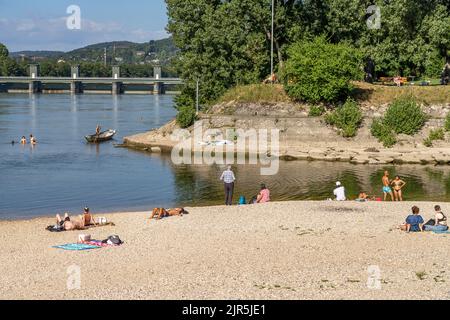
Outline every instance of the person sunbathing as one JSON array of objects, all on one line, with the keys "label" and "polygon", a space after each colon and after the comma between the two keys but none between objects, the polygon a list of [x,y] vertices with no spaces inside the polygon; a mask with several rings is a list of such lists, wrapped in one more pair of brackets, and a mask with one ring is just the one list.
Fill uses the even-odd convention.
[{"label": "person sunbathing", "polygon": [[94,217],[90,214],[90,210],[87,206],[86,208],[85,206],[83,216],[82,214],[81,219],[82,221],[84,226],[97,226],[97,222],[96,224]]},{"label": "person sunbathing", "polygon": [[166,217],[177,216],[183,216],[184,214],[188,214],[188,212],[183,208],[166,209],[164,208],[154,208],[151,216],[150,219],[152,219],[156,217],[156,219],[161,219]]},{"label": "person sunbathing", "polygon": [[66,231],[83,230],[85,229],[85,227],[83,219],[79,221],[70,219],[68,212],[67,214],[66,212],[63,220],[59,214],[56,215],[57,222],[57,226],[61,227],[62,229]]}]

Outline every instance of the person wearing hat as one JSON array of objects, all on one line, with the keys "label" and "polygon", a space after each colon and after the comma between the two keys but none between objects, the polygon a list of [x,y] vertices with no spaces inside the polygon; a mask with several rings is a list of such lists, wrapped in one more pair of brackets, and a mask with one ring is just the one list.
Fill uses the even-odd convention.
[{"label": "person wearing hat", "polygon": [[347,200],[345,192],[345,188],[346,187],[342,186],[341,182],[337,181],[339,182],[336,182],[336,189],[334,190],[334,194],[336,198],[336,201],[345,201]]}]

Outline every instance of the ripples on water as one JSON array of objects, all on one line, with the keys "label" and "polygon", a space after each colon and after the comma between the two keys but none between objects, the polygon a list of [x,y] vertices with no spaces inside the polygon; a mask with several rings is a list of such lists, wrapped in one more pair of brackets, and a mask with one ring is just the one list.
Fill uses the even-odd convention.
[{"label": "ripples on water", "polygon": [[[120,143],[125,136],[158,127],[174,117],[173,96],[134,96],[128,95],[115,97],[107,95],[26,95],[0,94],[0,218],[19,218],[67,212],[79,212],[83,206],[88,205],[96,212],[131,210],[148,210],[157,206],[180,206],[222,204],[223,188],[219,179],[223,166],[174,166],[167,155],[154,155],[113,147],[113,143],[89,145],[84,142],[84,135],[92,133],[99,122],[103,128],[113,128],[119,130],[115,143]],[[399,174],[408,182],[404,197],[409,200],[429,200],[444,201],[448,199],[450,187],[450,171],[448,167],[395,166],[358,166],[345,163],[311,162],[282,162],[279,174],[261,178],[259,167],[250,165],[233,167],[237,175],[236,202],[239,195],[245,195],[248,199],[257,193],[261,181],[270,186],[273,200],[322,200],[330,197],[336,181],[340,180],[347,188],[349,195],[355,197],[360,191],[381,195],[381,177],[385,169],[390,170],[392,175]],[[40,143],[35,147],[9,144],[11,140],[19,141],[22,134],[28,137],[32,132]]]}]

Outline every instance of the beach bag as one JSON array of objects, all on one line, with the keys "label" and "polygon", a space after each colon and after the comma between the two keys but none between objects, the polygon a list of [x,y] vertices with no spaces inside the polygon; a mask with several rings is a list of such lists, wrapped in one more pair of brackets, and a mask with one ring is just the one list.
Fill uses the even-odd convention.
[{"label": "beach bag", "polygon": [[78,242],[81,243],[87,242],[91,241],[91,235],[81,234],[78,237]]},{"label": "beach bag", "polygon": [[100,225],[106,225],[108,223],[107,218],[103,217],[99,217],[98,219],[97,217],[97,223]]},{"label": "beach bag", "polygon": [[109,245],[119,245],[123,244],[123,241],[116,235],[111,235],[113,236],[109,236],[106,240],[101,241]]},{"label": "beach bag", "polygon": [[246,198],[243,196],[241,196],[239,200],[239,205],[246,205],[247,203]]}]

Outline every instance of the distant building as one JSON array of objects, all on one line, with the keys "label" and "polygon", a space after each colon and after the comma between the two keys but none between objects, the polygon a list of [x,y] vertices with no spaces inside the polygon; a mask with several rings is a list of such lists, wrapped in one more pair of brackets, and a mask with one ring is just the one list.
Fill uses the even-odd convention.
[{"label": "distant building", "polygon": [[144,51],[137,51],[136,54],[136,56],[141,57],[146,55],[146,52]]},{"label": "distant building", "polygon": [[118,62],[123,62],[123,58],[121,57],[115,57],[115,61]]}]

